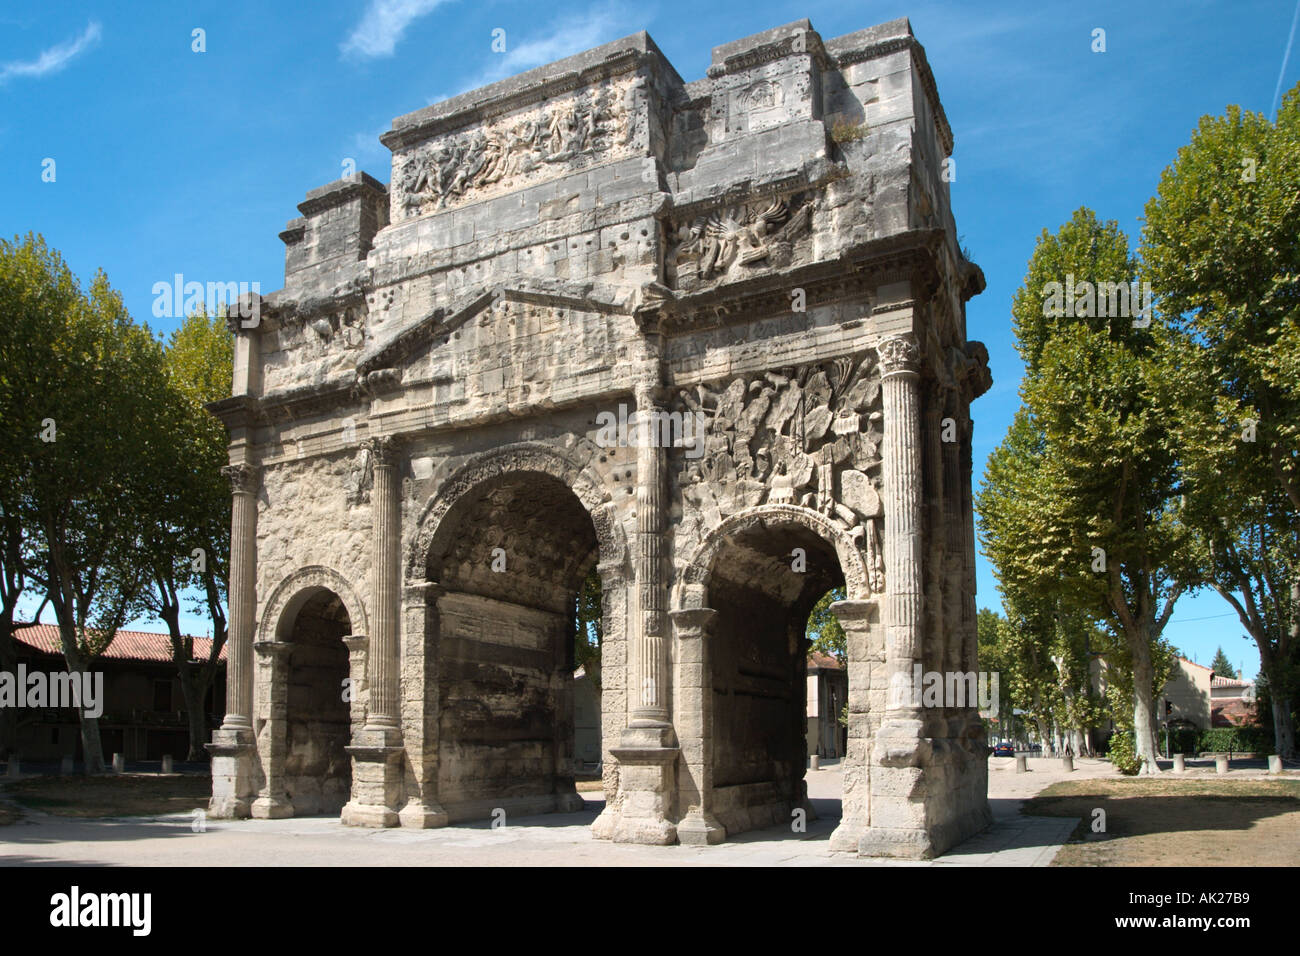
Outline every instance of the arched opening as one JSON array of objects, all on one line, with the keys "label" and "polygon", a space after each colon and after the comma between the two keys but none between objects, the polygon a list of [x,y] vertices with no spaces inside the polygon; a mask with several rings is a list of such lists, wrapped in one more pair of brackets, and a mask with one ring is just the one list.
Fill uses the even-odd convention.
[{"label": "arched opening", "polygon": [[[798,523],[755,523],[728,536],[713,556],[708,585],[708,605],[717,612],[711,639],[710,667],[712,692],[712,813],[730,834],[776,825],[790,827],[800,809],[811,816],[805,777],[809,747],[809,642],[805,634],[810,611],[828,591],[845,585],[835,546],[806,526]],[[837,790],[830,788],[816,810],[821,817],[839,817]]]},{"label": "arched opening", "polygon": [[590,514],[566,483],[550,475],[532,471],[509,473],[482,480],[461,496],[442,518],[428,553],[427,579],[439,584],[437,641],[439,721],[438,796],[451,821],[487,819],[500,809],[510,814],[576,810],[583,805],[575,790],[575,646],[578,635],[578,603],[583,584],[597,560],[598,538]]},{"label": "arched opening", "polygon": [[304,592],[294,603],[301,602],[296,611],[290,606],[285,613],[292,616],[292,624],[282,638],[291,644],[287,665],[284,789],[296,815],[338,813],[349,799],[351,787],[351,760],[345,749],[351,739],[350,695],[346,694],[350,658],[342,638],[351,634],[351,619],[339,596],[330,590],[317,587]]}]

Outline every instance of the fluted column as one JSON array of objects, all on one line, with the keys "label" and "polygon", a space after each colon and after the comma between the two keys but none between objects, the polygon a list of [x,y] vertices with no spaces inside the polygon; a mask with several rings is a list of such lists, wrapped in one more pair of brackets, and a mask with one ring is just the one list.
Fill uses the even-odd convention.
[{"label": "fluted column", "polygon": [[398,630],[401,584],[399,570],[400,513],[399,484],[397,473],[400,450],[397,440],[389,436],[366,440],[372,459],[373,484],[371,497],[372,519],[371,630],[368,654],[368,712],[365,725],[355,733],[347,749],[353,764],[351,798],[342,810],[341,819],[345,825],[380,827],[399,826],[398,812],[404,805],[402,757],[404,753],[398,696],[399,680]]},{"label": "fluted column", "polygon": [[366,444],[371,453],[373,470],[372,509],[372,629],[369,659],[370,673],[370,698],[366,729],[396,729],[399,725],[398,688],[399,684],[398,629],[400,594],[400,481],[397,473],[400,451],[399,442],[390,436],[368,440]]},{"label": "fluted column", "polygon": [[921,660],[921,631],[923,619],[922,550],[921,419],[919,393],[919,350],[911,336],[897,336],[885,339],[879,346],[882,374],[884,429],[883,481],[884,489],[884,542],[886,573],[885,615],[886,647],[891,689],[886,713],[895,718],[919,718],[919,703],[912,694],[913,666]]},{"label": "fluted column", "polygon": [[660,445],[657,423],[664,410],[656,401],[652,389],[645,387],[637,389],[636,397],[639,429],[637,459],[637,537],[636,549],[637,605],[636,626],[637,668],[633,720],[666,724],[669,720],[666,643],[664,639],[664,583],[663,562],[665,450]]},{"label": "fluted column", "polygon": [[259,468],[248,461],[224,467],[221,472],[230,480],[232,489],[232,524],[228,598],[227,684],[225,717],[206,748],[211,755],[212,796],[209,806],[209,814],[218,818],[249,817],[257,785],[255,765],[256,747],[253,730],[253,635],[256,606],[256,535]]},{"label": "fluted column", "polygon": [[254,620],[256,605],[256,545],[258,466],[244,462],[223,468],[222,473],[230,480],[232,489],[232,518],[228,600],[229,608],[227,666],[227,698],[223,729],[238,731],[252,731],[252,651]]}]

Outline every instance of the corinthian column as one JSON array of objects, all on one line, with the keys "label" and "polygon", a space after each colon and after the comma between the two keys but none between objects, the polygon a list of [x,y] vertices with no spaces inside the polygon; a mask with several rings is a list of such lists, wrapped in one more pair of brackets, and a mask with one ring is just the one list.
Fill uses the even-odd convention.
[{"label": "corinthian column", "polygon": [[341,819],[345,825],[380,827],[398,826],[403,799],[402,756],[404,752],[399,720],[398,688],[399,684],[398,627],[400,598],[399,559],[400,516],[397,468],[400,446],[391,436],[367,440],[373,466],[372,509],[372,619],[368,658],[369,678],[369,709],[365,725],[354,736],[347,749],[353,764],[351,798],[342,810]]},{"label": "corinthian column", "polygon": [[637,543],[636,547],[637,609],[637,664],[633,720],[664,724],[668,723],[666,646],[664,638],[664,583],[662,542],[665,518],[664,507],[665,450],[661,447],[659,426],[664,410],[655,400],[651,388],[638,388],[636,396],[638,419]]},{"label": "corinthian column", "polygon": [[400,596],[400,504],[397,472],[400,449],[398,441],[390,436],[367,440],[366,445],[371,454],[373,467],[372,512],[372,600],[373,614],[369,661],[370,700],[366,726],[368,730],[396,729],[399,725],[398,688],[398,624]]},{"label": "corinthian column", "polygon": [[259,471],[256,465],[245,462],[224,467],[221,472],[230,480],[232,489],[232,523],[229,589],[229,609],[226,712],[222,726],[224,730],[252,732],[252,650],[255,602],[257,495]]},{"label": "corinthian column", "polygon": [[919,392],[919,349],[911,336],[896,336],[883,340],[878,348],[881,361],[884,423],[883,485],[884,489],[884,543],[886,570],[885,618],[886,650],[890,683],[887,718],[918,719],[920,702],[913,693],[913,668],[921,659],[921,631],[923,619],[921,501],[921,432]]},{"label": "corinthian column", "polygon": [[211,770],[213,790],[208,813],[217,818],[248,817],[256,787],[254,774],[255,744],[253,730],[252,649],[256,594],[256,542],[258,467],[247,461],[222,468],[232,487],[232,525],[228,596],[229,609],[228,622],[226,710],[222,725],[206,746],[212,757]]}]

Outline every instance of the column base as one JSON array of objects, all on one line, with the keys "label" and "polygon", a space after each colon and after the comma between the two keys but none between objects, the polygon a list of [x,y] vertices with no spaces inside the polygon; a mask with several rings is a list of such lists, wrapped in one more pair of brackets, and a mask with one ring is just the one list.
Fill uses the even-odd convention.
[{"label": "column base", "polygon": [[705,811],[693,810],[677,824],[677,837],[680,844],[699,846],[720,844],[725,841],[727,833],[725,828]]},{"label": "column base", "polygon": [[676,763],[680,753],[672,726],[660,721],[634,720],[624,732],[620,746],[611,751],[620,768],[619,809],[610,835],[614,842],[647,845],[672,845],[678,840],[677,828],[669,819],[676,790]]},{"label": "column base", "polygon": [[254,738],[251,728],[236,727],[232,728],[222,727],[213,732],[213,740],[204,746],[211,756],[212,795],[207,816],[217,819],[245,819],[251,816],[251,806],[257,791],[257,777],[258,771]]},{"label": "column base", "polygon": [[251,804],[251,816],[255,819],[279,819],[293,817],[294,813],[293,804],[283,797],[260,797]]},{"label": "column base", "polygon": [[399,729],[366,727],[354,734],[354,743],[344,749],[352,758],[352,790],[351,799],[340,814],[343,825],[370,827],[397,827],[400,822],[397,807],[401,803],[403,783],[402,759],[405,753]]},{"label": "column base", "polygon": [[448,826],[449,820],[447,812],[438,804],[427,804],[413,801],[407,803],[398,814],[400,825],[405,828],[428,829]]}]

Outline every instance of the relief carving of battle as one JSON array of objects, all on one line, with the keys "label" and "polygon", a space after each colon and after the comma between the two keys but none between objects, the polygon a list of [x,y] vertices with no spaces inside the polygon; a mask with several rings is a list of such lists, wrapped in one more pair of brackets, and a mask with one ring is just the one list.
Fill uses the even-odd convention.
[{"label": "relief carving of battle", "polygon": [[395,217],[407,219],[473,199],[483,199],[552,176],[628,155],[635,131],[624,101],[629,89],[625,83],[587,89],[562,102],[551,101],[539,109],[512,114],[480,127],[468,134],[436,139],[415,148],[394,162]]},{"label": "relief carving of battle", "polygon": [[669,285],[684,290],[708,287],[728,279],[743,278],[761,268],[780,269],[810,256],[813,203],[808,192],[785,197],[776,197],[717,209],[674,223],[667,258]]},{"label": "relief carving of battle", "polygon": [[686,505],[676,534],[699,541],[728,515],[762,504],[792,504],[817,510],[851,537],[863,554],[871,591],[883,592],[881,465],[880,445],[883,437],[880,371],[874,357],[842,359],[736,378],[727,383],[680,389],[672,403],[672,411],[695,415],[703,424],[703,454],[697,458],[674,451],[674,496]]}]

